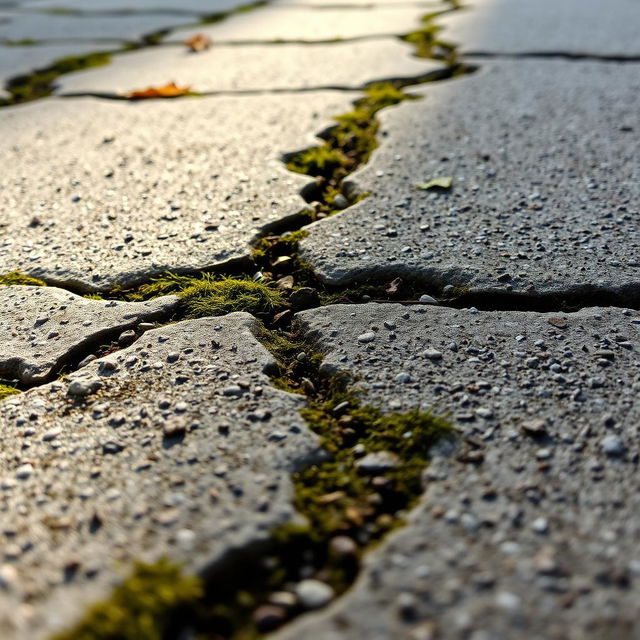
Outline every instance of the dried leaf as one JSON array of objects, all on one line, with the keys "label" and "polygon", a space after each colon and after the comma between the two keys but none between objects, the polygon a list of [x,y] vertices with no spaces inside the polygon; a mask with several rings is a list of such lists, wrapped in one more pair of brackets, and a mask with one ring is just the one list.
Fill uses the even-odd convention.
[{"label": "dried leaf", "polygon": [[548,319],[548,323],[557,328],[565,329],[568,325],[567,320],[561,317],[552,317]]},{"label": "dried leaf", "polygon": [[386,287],[385,293],[389,295],[394,295],[398,293],[399,288],[402,284],[402,278],[396,278],[388,284],[387,289]]},{"label": "dried leaf", "polygon": [[342,491],[336,491],[323,495],[318,498],[318,502],[322,504],[329,504],[337,501],[345,497],[345,493]]},{"label": "dried leaf", "polygon": [[199,33],[183,41],[184,45],[188,47],[192,52],[200,52],[204,51],[208,49],[212,46],[212,40],[207,36],[201,33]]},{"label": "dried leaf", "polygon": [[440,189],[447,190],[451,189],[453,185],[453,177],[447,177],[437,177],[430,180],[424,183],[416,183],[415,187],[422,190]]},{"label": "dried leaf", "polygon": [[160,87],[148,87],[147,89],[137,90],[124,94],[124,97],[132,99],[171,98],[189,94],[191,90],[190,87],[179,87],[173,82],[172,82]]}]

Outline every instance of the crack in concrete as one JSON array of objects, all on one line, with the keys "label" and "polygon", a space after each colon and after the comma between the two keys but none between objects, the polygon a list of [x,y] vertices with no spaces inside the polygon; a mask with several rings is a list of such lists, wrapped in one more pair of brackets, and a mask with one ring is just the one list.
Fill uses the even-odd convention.
[{"label": "crack in concrete", "polygon": [[[586,306],[619,306],[640,308],[640,290],[627,290],[615,291],[586,288],[582,291],[573,291],[561,296],[540,294],[514,294],[490,291],[458,291],[456,296],[439,300],[443,306],[458,308],[465,306],[472,306],[485,311],[492,311],[516,309],[523,311],[565,311],[572,307],[578,308]],[[245,548],[231,552],[214,567],[209,568],[205,577],[208,582],[223,583],[227,588],[228,582],[220,578],[252,576],[252,572],[243,570],[258,562],[268,554],[288,554],[291,550],[289,538],[284,544],[273,539],[254,548]],[[616,62],[636,62],[640,59],[594,56],[590,54],[536,53],[507,56],[480,52],[466,54],[470,57],[567,57],[573,59],[595,59]],[[301,213],[261,229],[257,235],[257,240],[273,233],[280,235],[288,231],[299,230],[307,220]],[[342,91],[362,91],[364,87],[316,87],[297,90],[284,90],[272,89],[267,91],[215,92],[202,94],[207,96],[228,95],[253,95],[263,93],[292,93],[316,91],[322,89],[330,89]],[[402,275],[400,270],[383,269],[375,272],[376,285],[389,286],[388,279]],[[412,287],[421,287],[425,293],[439,291],[439,283],[423,278],[412,283]],[[395,302],[401,304],[422,304],[417,300],[379,299],[368,296],[362,302]],[[118,97],[95,94],[67,94],[62,97],[90,96],[123,99]],[[350,284],[335,288],[338,292],[343,291],[357,283]],[[311,389],[321,381],[316,378],[310,381]],[[429,80],[414,80],[409,84],[420,84]],[[408,79],[393,79],[385,81],[403,82]],[[357,568],[354,575],[350,577],[350,584],[358,574]],[[306,386],[308,398],[313,395]],[[321,305],[312,305],[308,308],[315,308]],[[344,177],[339,184],[344,184]]]},{"label": "crack in concrete", "polygon": [[630,55],[600,54],[589,52],[555,51],[536,51],[512,53],[505,53],[486,51],[469,51],[464,53],[464,57],[469,58],[504,59],[561,59],[573,61],[584,61],[609,62],[623,64],[640,62],[640,55]]}]

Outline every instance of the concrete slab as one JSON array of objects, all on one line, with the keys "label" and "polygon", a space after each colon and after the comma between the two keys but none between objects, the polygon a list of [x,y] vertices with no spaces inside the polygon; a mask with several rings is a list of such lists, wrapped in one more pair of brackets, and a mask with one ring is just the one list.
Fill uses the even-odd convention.
[{"label": "concrete slab", "polygon": [[[427,6],[381,6],[373,8],[362,7],[314,8],[307,8],[303,6],[289,6],[277,3],[253,12],[233,16],[223,22],[211,25],[199,26],[188,29],[178,29],[168,37],[168,41],[181,42],[197,33],[203,33],[210,37],[214,42],[220,40],[226,42],[260,40],[324,40],[369,37],[380,35],[402,35],[416,30],[420,25],[420,19],[430,10]],[[443,2],[440,8],[447,7]]]},{"label": "concrete slab", "polygon": [[153,561],[165,556],[193,571],[205,569],[231,551],[265,540],[271,528],[292,518],[290,473],[318,449],[298,412],[303,400],[271,387],[264,371],[274,360],[253,336],[256,321],[246,313],[227,316],[180,323],[150,331],[130,347],[91,364],[66,379],[17,395],[0,404],[0,474],[2,478],[1,518],[3,535],[3,594],[0,603],[2,638],[47,638],[54,629],[71,624],[89,602],[104,597],[115,582],[130,569],[134,560]]},{"label": "concrete slab", "polygon": [[183,45],[177,45],[131,52],[116,57],[109,66],[66,75],[60,79],[58,93],[121,93],[153,85],[163,85],[172,80],[179,84],[190,86],[197,92],[290,90],[313,88],[340,87],[357,88],[368,82],[401,76],[411,77],[442,67],[440,63],[411,57],[411,46],[390,38],[368,42],[298,45],[294,44],[253,46],[237,46],[219,45],[198,54],[191,53]]},{"label": "concrete slab", "polygon": [[[0,40],[47,40],[58,39],[63,40],[77,38],[103,40],[135,41],[147,34],[172,27],[181,20],[174,15],[152,14],[110,16],[112,15],[83,16],[59,14],[0,11],[0,18],[5,17],[10,20],[9,24],[0,22]],[[93,51],[98,51],[102,45],[96,41]],[[183,16],[182,22],[188,22]]]},{"label": "concrete slab", "polygon": [[185,12],[201,15],[227,11],[244,3],[238,0],[182,0],[178,2],[174,0],[63,0],[30,0],[26,5],[31,10],[53,9],[63,6],[69,9],[87,12],[117,12],[144,13],[148,14],[155,13],[162,13],[178,15]]},{"label": "concrete slab", "polygon": [[[640,413],[635,399],[640,381],[640,313],[617,308],[585,309],[577,313],[474,312],[444,308],[370,304],[330,307],[304,312],[298,316],[326,353],[326,365],[354,372],[374,403],[391,410],[422,406],[440,414],[452,413],[462,434],[453,456],[442,451],[425,473],[426,495],[406,526],[370,555],[363,573],[353,589],[329,610],[298,622],[276,636],[279,640],[309,637],[320,640],[410,638],[533,638],[558,639],[634,638],[638,636],[640,523],[634,515],[640,506],[637,464],[640,452],[637,430]],[[363,345],[357,336],[373,330],[376,339]]]},{"label": "concrete slab", "polygon": [[286,218],[306,206],[298,192],[310,179],[286,171],[279,155],[314,143],[313,133],[328,127],[332,116],[350,109],[353,93],[320,92],[308,94],[125,103],[51,99],[3,111],[0,127],[6,158],[0,182],[3,212],[0,245],[0,273],[16,269],[40,275],[55,284],[68,284],[87,290],[106,289],[116,284],[145,280],[164,271],[204,269],[247,257],[257,228]]},{"label": "concrete slab", "polygon": [[51,287],[8,286],[0,288],[0,378],[18,379],[27,384],[41,383],[54,376],[64,363],[88,354],[87,348],[100,346],[104,340],[116,339],[125,330],[136,329],[139,323],[168,318],[170,312],[177,305],[178,297],[168,296],[141,303],[134,303],[100,300],[89,300],[63,290]]},{"label": "concrete slab", "polygon": [[599,0],[535,0],[468,0],[464,9],[444,17],[440,22],[445,29],[442,35],[443,39],[459,43],[462,54],[471,52],[516,53],[561,53],[588,54],[604,56],[640,56],[640,33],[636,26],[640,23],[640,4],[635,0],[609,0],[605,5]]},{"label": "concrete slab", "polygon": [[274,6],[280,6],[303,7],[305,8],[314,7],[331,10],[335,8],[364,7],[374,9],[395,6],[417,7],[428,11],[439,10],[446,3],[436,0],[279,0],[273,3]]},{"label": "concrete slab", "polygon": [[59,44],[22,47],[4,46],[0,45],[0,85],[4,86],[9,79],[47,66],[56,60],[70,56],[87,54],[95,52],[101,48],[105,49],[104,45],[98,46],[94,43],[75,43],[71,44]]},{"label": "concrete slab", "polygon": [[[636,142],[640,119],[635,100],[640,89],[640,66],[564,61],[487,62],[478,75],[425,86],[423,101],[406,103],[382,112],[382,144],[366,167],[351,177],[359,189],[372,195],[344,213],[309,227],[310,236],[302,242],[302,256],[326,283],[342,283],[367,275],[403,274],[421,277],[437,288],[451,284],[479,292],[496,291],[529,294],[587,294],[603,292],[640,299],[640,240],[637,203],[640,199],[640,159]],[[414,185],[438,176],[453,176],[455,185],[450,193],[423,192]]]}]

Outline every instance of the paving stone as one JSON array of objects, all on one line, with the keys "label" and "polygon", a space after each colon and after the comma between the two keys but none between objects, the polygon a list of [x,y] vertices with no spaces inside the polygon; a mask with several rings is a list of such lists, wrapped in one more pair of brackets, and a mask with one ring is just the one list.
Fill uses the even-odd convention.
[{"label": "paving stone", "polygon": [[295,214],[306,205],[298,192],[310,179],[287,171],[279,155],[315,144],[313,134],[327,127],[332,116],[350,110],[354,93],[320,92],[308,94],[123,103],[51,99],[3,111],[0,125],[6,158],[0,180],[4,214],[0,242],[0,273],[16,269],[44,276],[55,284],[70,284],[83,289],[105,289],[115,284],[139,281],[168,270],[202,269],[246,258],[256,229]]},{"label": "paving stone", "polygon": [[66,8],[86,12],[120,12],[152,14],[161,13],[180,15],[186,12],[201,15],[206,15],[218,12],[228,11],[244,3],[238,0],[182,0],[178,1],[174,0],[66,0],[62,3],[58,0],[30,0],[26,5],[33,10],[54,9],[62,5]]},{"label": "paving stone", "polygon": [[466,4],[466,9],[441,18],[439,22],[445,29],[442,34],[443,38],[460,44],[460,52],[488,52],[504,54],[541,53],[566,53],[608,56],[640,56],[640,33],[636,26],[640,23],[640,6],[636,0],[609,0],[605,5],[599,0],[535,0],[471,0]]},{"label": "paving stone", "polygon": [[[326,354],[324,367],[352,371],[372,402],[388,411],[421,407],[439,414],[471,414],[471,421],[458,422],[459,442],[453,453],[441,447],[425,474],[427,492],[405,526],[368,557],[363,573],[353,589],[334,606],[313,617],[301,619],[276,637],[280,640],[307,637],[322,640],[352,638],[453,638],[495,638],[594,639],[606,637],[636,638],[639,631],[638,545],[640,524],[635,516],[640,506],[638,473],[640,412],[636,399],[640,383],[640,313],[618,308],[592,308],[573,313],[479,312],[446,308],[372,304],[342,305],[306,311],[297,316]],[[409,371],[414,381],[408,385],[395,382],[397,371]],[[377,340],[362,346],[357,336],[373,329]],[[424,357],[424,350],[436,348],[444,354],[441,362]],[[545,430],[538,436],[524,426],[542,420]],[[613,455],[606,450],[614,438],[622,444]],[[527,358],[538,357],[540,364],[535,370],[525,364]],[[611,352],[608,366],[602,367],[600,352]],[[483,453],[469,465],[472,451]]]},{"label": "paving stone", "polygon": [[[1,472],[0,523],[12,549],[3,546],[4,565],[16,570],[15,580],[0,600],[2,638],[40,638],[73,621],[90,601],[103,597],[135,560],[153,561],[163,556],[185,565],[187,571],[204,570],[230,552],[263,541],[273,527],[293,518],[291,473],[317,452],[317,444],[297,412],[304,400],[271,387],[264,370],[275,365],[271,356],[252,336],[257,322],[247,314],[233,314],[225,317],[196,320],[148,331],[135,345],[92,363],[67,378],[10,398],[0,405]],[[224,390],[237,385],[243,393],[228,395]]]},{"label": "paving stone", "polygon": [[69,362],[91,347],[100,346],[106,340],[115,338],[124,331],[137,328],[140,323],[166,318],[179,300],[174,296],[167,296],[140,303],[87,299],[60,289],[48,287],[7,286],[0,288],[0,378],[15,378],[29,384],[44,382],[55,374],[65,362]]},{"label": "paving stone", "polygon": [[0,45],[0,96],[9,95],[2,88],[9,79],[49,65],[56,60],[74,55],[88,54],[96,51],[96,43],[78,43],[70,44],[60,44],[24,47],[6,46]]},{"label": "paving stone", "polygon": [[[182,42],[185,38],[198,33],[204,33],[214,41],[232,42],[287,40],[325,40],[349,38],[374,37],[378,35],[403,35],[419,28],[422,16],[435,8],[416,5],[412,6],[378,6],[374,8],[351,6],[321,9],[317,7],[291,6],[276,3],[252,12],[233,16],[223,22],[210,25],[194,26],[188,29],[178,29],[168,37],[169,41]],[[447,8],[446,4],[442,3],[439,8]]]},{"label": "paving stone", "polygon": [[365,7],[372,10],[396,6],[415,6],[420,8],[427,12],[437,10],[442,7],[444,3],[437,0],[349,0],[345,2],[336,2],[336,0],[278,0],[274,5],[278,6],[311,7],[315,7],[325,10],[333,10],[334,8]]},{"label": "paving stone", "polygon": [[[437,287],[457,285],[476,291],[509,291],[532,294],[613,292],[637,298],[640,293],[638,202],[640,198],[640,165],[636,140],[640,119],[635,99],[640,88],[640,65],[555,61],[490,62],[476,75],[424,87],[424,101],[406,103],[381,113],[383,143],[366,167],[350,178],[360,190],[371,196],[337,216],[308,227],[311,235],[302,242],[302,256],[326,283],[343,283],[364,275],[407,274],[424,278]],[[415,185],[440,176],[454,177],[452,192],[421,191]]]},{"label": "paving stone", "polygon": [[442,67],[440,63],[411,57],[412,48],[408,44],[391,38],[370,42],[337,42],[332,44],[239,46],[219,45],[198,54],[191,53],[185,46],[176,45],[130,52],[115,57],[110,65],[67,75],[60,79],[58,93],[123,93],[153,85],[157,86],[172,81],[198,92],[222,92],[270,90],[296,90],[314,88],[349,87],[357,88],[368,82],[401,76],[413,77]]},{"label": "paving stone", "polygon": [[132,14],[113,16],[105,14],[81,16],[76,15],[4,11],[0,10],[0,19],[6,17],[11,21],[7,23],[0,22],[0,40],[50,40],[54,39],[67,40],[75,38],[95,39],[92,51],[115,49],[120,48],[111,42],[105,44],[99,41],[103,39],[121,41],[140,39],[143,35],[172,27],[181,22],[186,24],[189,20],[185,17],[180,18],[174,15],[152,14]]}]

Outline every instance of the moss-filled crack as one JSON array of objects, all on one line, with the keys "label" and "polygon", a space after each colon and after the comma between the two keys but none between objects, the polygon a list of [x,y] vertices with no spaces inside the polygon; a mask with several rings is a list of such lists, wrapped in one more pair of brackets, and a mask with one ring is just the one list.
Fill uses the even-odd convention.
[{"label": "moss-filled crack", "polygon": [[[364,552],[401,523],[422,492],[422,473],[428,462],[430,448],[441,439],[454,437],[449,422],[424,412],[388,413],[369,405],[349,374],[324,375],[321,365],[324,357],[298,326],[289,332],[259,329],[256,336],[275,358],[278,367],[271,371],[272,383],[282,389],[307,396],[308,403],[302,414],[311,430],[315,431],[324,452],[323,460],[293,475],[294,506],[301,518],[272,530],[269,541],[255,549],[239,550],[197,579],[185,575],[164,560],[155,565],[138,565],[108,601],[97,603],[73,629],[56,635],[54,640],[157,640],[181,637],[245,640],[258,638],[313,608],[301,593],[301,586],[311,579],[325,590],[327,603],[343,594],[356,579]],[[141,621],[148,601],[148,627],[144,633]],[[171,576],[175,586],[164,583],[167,575]]]}]

